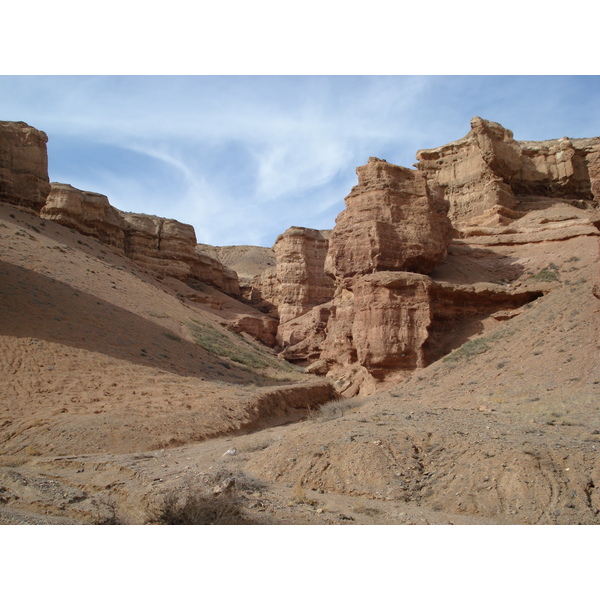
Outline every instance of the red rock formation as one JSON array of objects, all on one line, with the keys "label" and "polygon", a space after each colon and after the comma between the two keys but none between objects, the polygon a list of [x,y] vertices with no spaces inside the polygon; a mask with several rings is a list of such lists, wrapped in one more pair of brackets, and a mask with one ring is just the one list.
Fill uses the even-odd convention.
[{"label": "red rock formation", "polygon": [[123,228],[125,236],[125,254],[130,258],[148,270],[156,273],[163,277],[169,276],[184,280],[192,276],[196,260],[196,239],[193,227],[176,221],[143,214],[130,213],[119,211],[124,224]]},{"label": "red rock formation", "polygon": [[0,122],[0,201],[15,205],[38,213],[45,202],[50,190],[47,166],[48,165],[46,144],[48,139],[45,133],[35,129],[22,122]]},{"label": "red rock formation", "polygon": [[207,255],[218,260],[220,263],[236,272],[238,276],[240,291],[240,295],[252,303],[253,283],[255,278],[259,276],[267,269],[275,266],[276,262],[275,251],[271,248],[245,245],[235,246],[213,246],[205,244],[198,244],[197,249]]},{"label": "red rock formation", "polygon": [[[311,311],[314,307],[326,303],[333,297],[334,287],[333,280],[324,273],[324,264],[328,249],[329,231],[295,227],[291,227],[277,238],[273,248],[275,255],[276,266],[264,270],[262,274],[255,279],[252,300],[255,305],[278,317],[280,323],[278,331],[278,342],[280,346],[293,345],[298,337],[298,327],[304,331],[305,326],[301,326],[296,320]],[[301,352],[298,348],[295,357],[299,361]],[[316,315],[315,328],[322,318]],[[313,322],[311,317],[307,322]]]},{"label": "red rock formation", "polygon": [[267,346],[272,347],[276,346],[276,340],[278,321],[268,316],[267,315],[242,315],[232,322],[228,324],[229,329],[237,333],[246,333]]},{"label": "red rock formation", "polygon": [[450,231],[450,227],[441,205],[435,202],[428,191],[426,177],[422,173],[394,165],[372,157],[367,164],[357,169],[359,182],[345,199],[346,209],[336,218],[336,226],[332,232],[325,270],[339,280],[377,271],[410,271],[428,273],[445,258]]},{"label": "red rock formation", "polygon": [[67,184],[53,183],[46,204],[40,208],[39,216],[56,222],[90,236],[112,248],[115,252],[125,255],[143,268],[160,277],[173,277],[194,286],[196,281],[207,283],[231,295],[240,294],[235,272],[221,265],[219,261],[199,251],[196,246],[196,239],[193,227],[175,220],[140,214],[123,212],[111,206],[106,196],[91,192],[81,191]]},{"label": "red rock formation", "polygon": [[327,326],[331,312],[331,301],[312,308],[310,311],[286,322],[278,328],[277,337],[277,344],[282,349],[282,356],[292,362],[303,364],[319,359],[322,347],[326,337]]},{"label": "red rock formation", "polygon": [[92,236],[101,242],[119,251],[124,251],[124,242],[123,219],[117,210],[111,206],[106,196],[96,193],[81,191],[67,184],[52,183],[50,193],[46,202],[41,208],[39,213],[42,218],[56,221],[63,225],[86,235]]},{"label": "red rock formation", "polygon": [[277,294],[277,303],[280,321],[283,324],[307,312],[313,307],[328,301],[333,297],[334,287],[333,280],[324,273],[324,264],[328,249],[329,231],[322,231],[299,227],[291,227],[277,238],[274,246],[278,287]]},{"label": "red rock formation", "polygon": [[356,279],[352,291],[345,291],[346,299],[343,303],[338,300],[336,308],[342,312],[331,320],[320,358],[330,365],[347,366],[358,364],[376,379],[383,380],[389,375],[405,374],[428,365],[451,351],[457,345],[457,331],[463,331],[469,322],[476,322],[498,311],[514,309],[540,296],[541,292],[535,289],[515,290],[497,284],[457,285],[435,281],[425,275],[407,272],[388,272],[372,273]]},{"label": "red rock formation", "polygon": [[459,228],[469,224],[506,224],[531,209],[548,206],[548,202],[540,204],[540,200],[557,199],[574,202],[581,207],[597,205],[600,198],[600,138],[551,140],[542,142],[521,142],[514,140],[512,132],[497,123],[474,117],[471,122],[471,131],[462,139],[434,149],[417,152],[417,169],[425,175],[434,196],[449,203],[449,216],[454,226]]}]

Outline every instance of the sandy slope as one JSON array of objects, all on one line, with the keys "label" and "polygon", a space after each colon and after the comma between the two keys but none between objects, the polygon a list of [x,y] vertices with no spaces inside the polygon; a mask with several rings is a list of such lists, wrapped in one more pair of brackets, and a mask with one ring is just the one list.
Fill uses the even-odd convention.
[{"label": "sandy slope", "polygon": [[[206,286],[206,293],[186,288],[198,302],[184,301],[185,284],[174,282],[176,290],[144,273],[126,259],[114,255],[94,241],[55,224],[2,205],[0,216],[2,255],[0,261],[0,367],[3,374],[0,398],[0,444],[4,455],[24,454],[29,456],[81,452],[123,452],[171,446],[256,424],[261,418],[259,407],[264,390],[274,388],[284,395],[281,386],[314,384],[315,379],[302,375],[282,361],[226,330],[222,325],[252,309]],[[210,332],[219,344],[227,344],[233,359],[205,349],[194,340],[198,332]],[[314,392],[315,402],[328,396],[320,382]],[[285,418],[285,408],[273,409],[271,418]],[[297,394],[291,404],[307,402]]]}]

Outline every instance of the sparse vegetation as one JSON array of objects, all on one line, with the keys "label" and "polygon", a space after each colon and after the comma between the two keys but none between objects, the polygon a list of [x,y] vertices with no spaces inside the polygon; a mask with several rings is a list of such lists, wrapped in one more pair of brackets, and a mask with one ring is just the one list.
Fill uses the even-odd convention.
[{"label": "sparse vegetation", "polygon": [[170,332],[163,332],[163,334],[165,337],[174,341],[180,342],[182,341],[180,337]]},{"label": "sparse vegetation", "polygon": [[309,498],[306,493],[304,489],[301,485],[297,484],[294,488],[293,493],[293,497],[290,504],[314,506],[318,505],[317,501]]},{"label": "sparse vegetation", "polygon": [[363,502],[353,507],[354,512],[359,514],[363,514],[370,517],[374,517],[379,515],[383,512],[380,509],[372,507],[366,506]]},{"label": "sparse vegetation", "polygon": [[237,525],[252,524],[244,517],[241,499],[237,493],[208,494],[197,488],[183,494],[175,490],[168,493],[163,499],[159,507],[150,518],[151,522],[166,525]]},{"label": "sparse vegetation", "polygon": [[542,282],[548,282],[558,280],[559,276],[558,274],[559,268],[553,263],[544,268],[539,271],[535,274],[531,275],[531,279]]},{"label": "sparse vegetation", "polygon": [[239,334],[231,333],[231,336],[209,325],[193,321],[188,326],[195,342],[197,344],[212,354],[227,359],[251,369],[265,369],[269,367],[282,371],[293,371],[297,370],[293,365],[272,356],[255,344],[247,341]]},{"label": "sparse vegetation", "polygon": [[323,422],[333,420],[341,417],[346,414],[355,412],[358,408],[364,404],[364,401],[354,398],[349,399],[344,399],[326,403],[320,406],[318,410],[313,413],[311,411],[311,417]]},{"label": "sparse vegetation", "polygon": [[458,349],[442,359],[445,362],[455,362],[465,358],[469,358],[475,355],[481,354],[487,351],[489,347],[484,338],[476,338],[478,339],[470,340]]},{"label": "sparse vegetation", "polygon": [[203,325],[196,323],[190,323],[189,327],[196,345],[197,344],[212,354],[232,360],[234,362],[256,369],[262,369],[268,367],[269,363],[255,350],[250,347],[246,348],[241,348],[234,343],[229,336],[209,325]]}]

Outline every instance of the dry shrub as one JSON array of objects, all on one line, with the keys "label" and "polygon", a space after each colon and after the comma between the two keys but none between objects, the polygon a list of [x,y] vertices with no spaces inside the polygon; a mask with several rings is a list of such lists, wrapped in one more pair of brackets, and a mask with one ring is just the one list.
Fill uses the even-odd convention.
[{"label": "dry shrub", "polygon": [[236,525],[253,524],[244,516],[241,499],[235,492],[216,495],[212,494],[206,494],[199,490],[190,490],[184,497],[176,491],[172,491],[165,496],[162,503],[151,520],[156,523],[167,525]]},{"label": "dry shrub", "polygon": [[317,501],[309,498],[304,490],[301,485],[297,484],[294,488],[293,492],[294,492],[291,504],[302,504],[312,506],[318,505]]},{"label": "dry shrub", "polygon": [[318,411],[314,416],[321,422],[333,420],[343,416],[346,414],[355,412],[366,402],[360,399],[352,398],[350,399],[344,399],[326,403],[320,406]]}]

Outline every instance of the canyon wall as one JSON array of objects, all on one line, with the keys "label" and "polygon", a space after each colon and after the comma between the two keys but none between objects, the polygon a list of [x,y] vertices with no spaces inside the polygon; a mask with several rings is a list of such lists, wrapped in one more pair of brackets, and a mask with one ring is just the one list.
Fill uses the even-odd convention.
[{"label": "canyon wall", "polygon": [[600,138],[573,139],[565,138],[539,142],[515,141],[512,132],[496,123],[475,117],[471,120],[471,130],[465,137],[437,148],[417,152],[417,170],[424,174],[434,197],[448,204],[448,215],[454,226],[458,228],[469,225],[504,224],[530,210],[551,205],[556,200],[570,202],[582,208],[597,206],[600,199]]},{"label": "canyon wall", "polygon": [[[599,234],[590,214],[598,204],[600,138],[550,140],[545,142],[519,142],[502,125],[474,117],[468,136],[436,149],[419,151],[416,171],[373,158],[357,169],[358,183],[345,199],[346,205],[330,235],[323,269],[335,286],[333,297],[295,316],[293,311],[286,312],[277,336],[284,358],[308,366],[309,371],[335,378],[337,392],[351,396],[377,382],[400,379],[447,354],[469,339],[458,331],[480,331],[484,320],[510,318],[518,308],[548,291],[532,278],[509,287],[505,282],[518,280],[523,271],[502,253],[506,245],[544,242]],[[275,270],[263,274],[262,287],[274,307],[285,306],[278,298],[301,296],[300,277],[284,280]],[[466,268],[484,277],[473,285],[459,284]],[[528,222],[527,214],[542,209],[547,216]],[[454,254],[451,267],[443,268],[451,242]],[[495,272],[504,273],[505,283],[492,280]],[[490,245],[503,250],[486,250]],[[458,266],[462,256],[466,267]]]},{"label": "canyon wall", "polygon": [[52,183],[48,199],[40,211],[40,216],[91,236],[134,261],[142,268],[160,277],[174,277],[193,286],[195,281],[207,283],[230,295],[239,295],[239,289],[236,273],[223,265],[216,259],[198,249],[194,229],[191,225],[181,223],[172,219],[121,211],[111,206],[107,197],[100,194],[79,190],[67,184]]},{"label": "canyon wall", "polygon": [[253,285],[255,278],[261,275],[267,268],[275,266],[276,262],[276,257],[273,249],[265,247],[245,245],[235,246],[213,246],[206,244],[198,244],[197,249],[201,252],[215,259],[222,264],[236,272],[238,277],[240,291],[240,295],[248,301],[251,301],[253,289]]},{"label": "canyon wall", "polygon": [[332,231],[292,227],[278,237],[272,249],[253,247],[215,247],[197,244],[193,227],[169,219],[120,211],[111,206],[106,196],[47,181],[46,135],[22,123],[0,123],[0,200],[14,204],[97,239],[159,277],[172,276],[193,286],[207,283],[235,297],[240,295],[265,314],[241,317],[230,325],[235,331],[246,332],[279,350],[284,358],[335,379],[338,392],[350,396],[376,383],[397,380],[447,354],[480,330],[484,319],[500,318],[546,292],[550,283],[534,279],[509,251],[514,245],[549,243],[581,236],[598,236],[600,188],[600,137],[526,142],[515,140],[511,131],[496,123],[473,117],[469,134],[457,141],[417,153],[416,169],[407,169],[374,157],[357,169],[358,182],[345,199],[345,206]]},{"label": "canyon wall", "polygon": [[37,213],[44,204],[50,190],[46,144],[48,139],[45,133],[37,130],[22,122],[0,122],[0,200],[8,203]]}]

